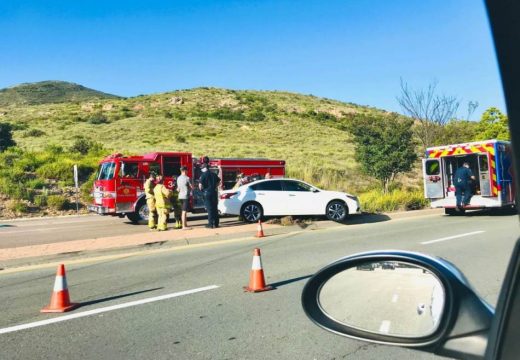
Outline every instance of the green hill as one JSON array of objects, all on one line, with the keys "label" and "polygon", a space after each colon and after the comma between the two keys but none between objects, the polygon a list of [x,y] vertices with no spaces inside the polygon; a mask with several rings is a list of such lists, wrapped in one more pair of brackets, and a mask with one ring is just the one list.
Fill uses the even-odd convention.
[{"label": "green hill", "polygon": [[[0,167],[0,193],[29,198],[24,189],[13,185],[21,176],[26,178],[25,189],[33,183],[44,189],[50,186],[61,188],[71,185],[73,163],[83,164],[83,182],[87,181],[100,158],[111,153],[138,154],[153,151],[190,151],[196,156],[207,155],[211,157],[264,157],[287,160],[287,175],[308,181],[320,187],[359,193],[377,186],[374,180],[362,175],[354,158],[354,147],[346,127],[352,118],[361,114],[387,113],[383,110],[312,96],[279,91],[230,90],[214,88],[196,88],[165,93],[126,98],[110,98],[31,105],[17,102],[0,106],[0,121],[13,124],[15,141],[25,154],[22,158],[18,153],[0,154],[0,161],[6,164]],[[103,145],[103,149],[84,156],[74,152],[71,147],[80,138]],[[401,177],[401,181],[407,188],[419,186],[418,176]],[[16,164],[13,159],[18,157]]]},{"label": "green hill", "polygon": [[44,81],[33,83],[26,83],[2,89],[0,89],[0,106],[17,105],[30,105],[54,103],[77,102],[93,100],[108,99],[118,98],[118,96],[113,95],[87,88],[81,85],[69,82],[59,81]]}]

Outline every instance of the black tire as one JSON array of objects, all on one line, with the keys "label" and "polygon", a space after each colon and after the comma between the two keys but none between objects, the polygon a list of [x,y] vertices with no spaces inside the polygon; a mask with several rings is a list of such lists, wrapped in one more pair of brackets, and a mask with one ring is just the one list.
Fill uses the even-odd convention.
[{"label": "black tire", "polygon": [[457,215],[457,211],[456,208],[446,208],[444,209],[445,215],[451,215],[449,216]]},{"label": "black tire", "polygon": [[136,207],[136,211],[132,213],[127,213],[127,217],[132,223],[137,224],[146,224],[148,221],[148,216],[149,212],[148,207],[145,201],[139,201]]},{"label": "black tire", "polygon": [[347,205],[343,202],[339,200],[336,200],[332,201],[327,205],[325,214],[328,219],[332,221],[338,222],[342,222],[345,221],[348,215],[348,209]]},{"label": "black tire", "polygon": [[263,209],[261,205],[259,203],[255,202],[249,202],[245,204],[242,207],[240,214],[242,220],[248,223],[253,223],[257,222],[263,218]]}]

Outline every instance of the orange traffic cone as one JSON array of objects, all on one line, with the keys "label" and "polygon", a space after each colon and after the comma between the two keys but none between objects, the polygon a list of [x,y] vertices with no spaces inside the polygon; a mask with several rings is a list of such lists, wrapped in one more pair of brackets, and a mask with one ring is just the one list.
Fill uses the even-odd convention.
[{"label": "orange traffic cone", "polygon": [[263,230],[262,224],[261,220],[258,221],[257,232],[256,237],[261,238],[261,237],[265,237]]},{"label": "orange traffic cone", "polygon": [[259,292],[271,290],[274,288],[271,286],[266,286],[261,260],[260,249],[256,248],[254,249],[252,267],[250,274],[249,286],[245,287],[244,286],[244,290],[250,292]]},{"label": "orange traffic cone", "polygon": [[42,309],[41,310],[42,313],[52,313],[65,312],[73,309],[79,305],[78,303],[71,303],[69,297],[65,271],[65,268],[63,264],[58,266],[55,282],[53,290],[51,297],[50,304]]}]

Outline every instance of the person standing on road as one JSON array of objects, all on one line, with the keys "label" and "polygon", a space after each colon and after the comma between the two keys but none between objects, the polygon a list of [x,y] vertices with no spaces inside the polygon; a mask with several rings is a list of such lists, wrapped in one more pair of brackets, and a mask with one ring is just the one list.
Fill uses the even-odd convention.
[{"label": "person standing on road", "polygon": [[144,184],[144,188],[147,206],[149,211],[148,220],[148,227],[151,229],[155,229],[157,225],[157,212],[155,202],[154,190],[155,184],[155,180],[156,176],[155,173],[151,172],[148,178]]},{"label": "person standing on road", "polygon": [[205,163],[203,163],[201,168],[202,174],[200,179],[199,188],[204,194],[204,199],[205,205],[208,215],[208,225],[205,226],[208,228],[219,228],[218,201],[218,187],[220,183],[221,179],[215,174],[210,171],[208,165]]},{"label": "person standing on road", "polygon": [[455,185],[456,205],[458,209],[462,209],[464,205],[465,206],[469,205],[472,194],[470,181],[476,179],[469,167],[469,162],[464,162],[462,167],[458,168],[455,173],[454,180]]},{"label": "person standing on road", "polygon": [[157,231],[167,231],[167,225],[168,215],[170,210],[171,204],[170,199],[171,195],[171,191],[165,187],[163,183],[163,178],[161,174],[156,177],[156,186],[154,187],[154,191],[155,203],[158,215]]},{"label": "person standing on road", "polygon": [[182,213],[181,215],[182,229],[187,230],[192,229],[187,226],[187,213],[189,206],[189,195],[192,188],[191,184],[190,179],[187,175],[187,167],[183,165],[180,169],[182,174],[177,178],[178,198],[181,204]]}]

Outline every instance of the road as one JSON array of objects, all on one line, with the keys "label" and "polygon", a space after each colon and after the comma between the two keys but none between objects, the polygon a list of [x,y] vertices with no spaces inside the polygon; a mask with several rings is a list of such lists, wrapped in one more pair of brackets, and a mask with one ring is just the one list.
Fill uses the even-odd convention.
[{"label": "road", "polygon": [[[83,305],[69,314],[74,318],[38,313],[48,303],[54,280],[55,269],[46,267],[0,275],[0,302],[3,306],[0,321],[0,345],[3,359],[135,359],[376,359],[434,359],[439,357],[411,350],[366,343],[345,338],[323,331],[306,318],[300,304],[301,291],[308,277],[325,265],[348,254],[377,249],[405,249],[440,256],[452,262],[462,270],[480,295],[491,304],[495,305],[509,257],[518,233],[518,216],[481,214],[465,217],[430,216],[311,231],[190,248],[175,248],[152,254],[144,253],[125,258],[117,257],[100,261],[90,259],[66,267],[71,299]],[[260,247],[267,282],[276,290],[255,294],[243,292],[242,287],[248,283],[253,247]],[[65,320],[32,328],[36,321]],[[25,329],[13,329],[14,325],[25,325]],[[380,301],[394,301],[383,296]]]},{"label": "road", "polygon": [[[39,218],[16,220],[6,220],[0,221],[0,249],[6,248],[21,247],[31,245],[54,243],[94,238],[115,236],[149,232],[147,226],[134,224],[125,218],[107,216],[91,215],[84,216],[72,216],[53,218]],[[205,215],[190,215],[189,220],[190,226],[203,227],[207,222]],[[235,222],[237,218],[222,218],[222,224],[224,225]],[[173,227],[172,222],[168,226]]]}]

